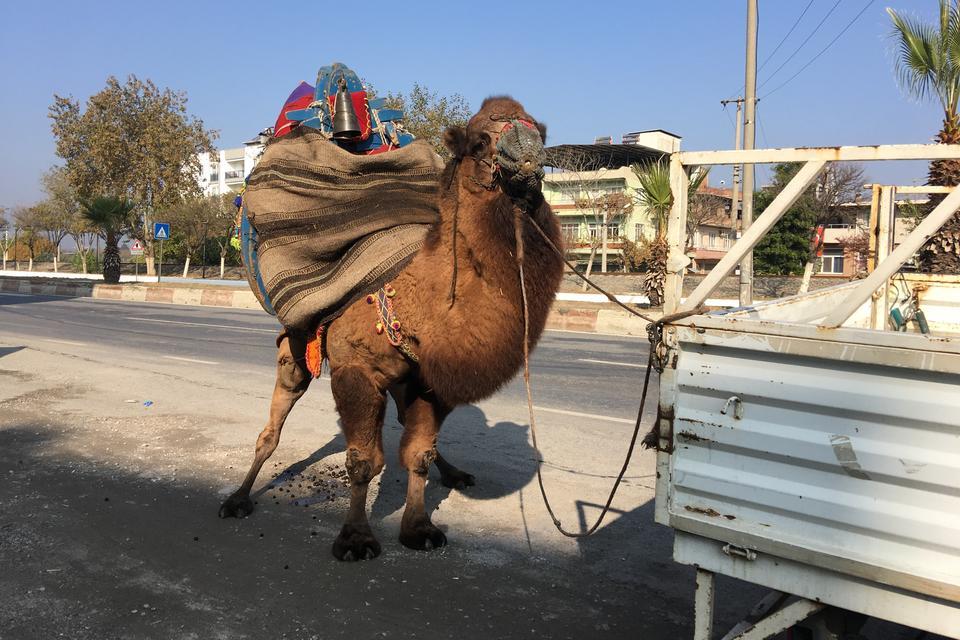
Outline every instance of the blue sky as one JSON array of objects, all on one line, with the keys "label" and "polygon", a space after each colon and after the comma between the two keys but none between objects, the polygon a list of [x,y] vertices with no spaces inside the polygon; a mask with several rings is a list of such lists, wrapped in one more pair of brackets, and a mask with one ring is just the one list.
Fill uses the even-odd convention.
[{"label": "blue sky", "polygon": [[[690,0],[686,2],[506,2],[314,3],[194,2],[4,2],[0,11],[0,120],[5,124],[0,162],[0,206],[28,205],[42,197],[38,177],[57,160],[46,113],[55,92],[83,100],[103,87],[106,77],[133,74],[188,93],[190,111],[220,133],[219,147],[236,146],[273,122],[285,97],[300,80],[313,81],[318,67],[336,60],[345,62],[382,91],[404,91],[417,81],[440,93],[461,93],[475,109],[487,94],[510,93],[549,126],[549,143],[591,142],[597,134],[618,136],[627,131],[660,128],[682,134],[684,149],[732,148],[732,108],[725,114],[718,101],[736,95],[743,83],[745,0]],[[867,0],[843,0],[804,47],[760,89],[758,146],[798,146],[928,142],[940,127],[940,108],[906,98],[895,84],[887,5],[932,18],[936,0],[891,0],[873,3],[834,46],[795,79],[765,98],[766,93],[785,81],[836,36],[864,6]],[[805,8],[808,0],[760,0],[759,60],[763,63]],[[794,32],[759,74],[761,83],[795,50],[834,5],[836,0],[814,0]],[[867,175],[876,181],[914,183],[926,177],[923,163],[866,164]],[[717,171],[711,180],[715,184],[725,176]]]}]

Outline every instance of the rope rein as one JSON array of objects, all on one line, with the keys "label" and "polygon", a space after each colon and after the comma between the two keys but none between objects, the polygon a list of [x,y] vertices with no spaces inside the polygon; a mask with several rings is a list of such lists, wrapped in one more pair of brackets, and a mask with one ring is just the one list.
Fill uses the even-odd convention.
[{"label": "rope rein", "polygon": [[[567,531],[555,514],[546,492],[542,475],[543,458],[538,445],[536,425],[530,380],[529,355],[529,313],[524,271],[523,223],[526,216],[520,207],[515,207],[515,225],[516,259],[518,267],[523,310],[524,334],[523,348],[524,354],[524,378],[532,442],[537,459],[536,468],[539,490],[548,513],[557,529],[562,535],[572,538],[583,538],[591,535],[599,528],[610,509],[613,500],[629,466],[640,430],[647,397],[652,368],[663,371],[663,358],[655,354],[658,350],[656,344],[651,344],[642,388],[640,405],[628,448],[622,467],[610,491],[603,509],[592,526],[584,532]],[[647,320],[650,324],[647,331],[651,342],[659,341],[665,323],[701,313],[704,307],[700,306],[693,310],[662,317],[655,320],[628,307],[580,273],[564,258],[564,262],[581,278],[608,298],[634,315]],[[555,253],[563,257],[562,253],[534,219],[530,218],[534,227]]]}]

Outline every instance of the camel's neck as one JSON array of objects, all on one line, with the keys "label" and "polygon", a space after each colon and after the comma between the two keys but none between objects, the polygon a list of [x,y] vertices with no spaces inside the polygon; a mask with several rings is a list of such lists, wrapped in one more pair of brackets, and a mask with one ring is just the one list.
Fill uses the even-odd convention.
[{"label": "camel's neck", "polygon": [[443,252],[452,254],[456,249],[456,260],[459,268],[475,271],[481,278],[499,286],[503,277],[514,279],[516,266],[515,251],[516,246],[515,231],[517,204],[499,190],[485,190],[466,178],[459,178],[444,195],[441,204],[441,218],[439,228],[439,241],[443,246]]}]

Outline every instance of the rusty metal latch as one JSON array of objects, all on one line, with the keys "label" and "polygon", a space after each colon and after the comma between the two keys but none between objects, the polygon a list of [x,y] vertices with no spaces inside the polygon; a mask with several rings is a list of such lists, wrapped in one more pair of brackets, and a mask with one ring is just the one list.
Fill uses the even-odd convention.
[{"label": "rusty metal latch", "polygon": [[726,544],[722,549],[723,553],[731,557],[736,556],[741,557],[749,561],[756,560],[757,556],[756,552],[750,549],[736,545],[730,544]]},{"label": "rusty metal latch", "polygon": [[742,419],[743,415],[743,403],[740,397],[736,396],[732,396],[727,399],[721,412],[722,415],[726,415],[732,402],[734,405],[734,418],[738,420]]}]

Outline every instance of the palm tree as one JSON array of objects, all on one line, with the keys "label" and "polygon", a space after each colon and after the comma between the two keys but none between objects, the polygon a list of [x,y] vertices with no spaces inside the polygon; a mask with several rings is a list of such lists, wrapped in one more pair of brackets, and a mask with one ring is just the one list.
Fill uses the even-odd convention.
[{"label": "palm tree", "polygon": [[[648,269],[641,281],[641,287],[653,306],[662,305],[664,287],[666,276],[666,266],[669,248],[666,239],[669,214],[673,204],[673,196],[670,183],[670,173],[668,165],[661,161],[643,165],[635,164],[631,167],[640,182],[641,189],[637,200],[648,211],[656,225],[656,238],[649,246]],[[688,182],[688,202],[707,178],[708,170],[700,170]]]},{"label": "palm tree", "polygon": [[[904,91],[921,100],[936,97],[944,111],[943,125],[937,136],[938,142],[945,144],[960,144],[960,118],[958,114],[958,100],[960,96],[960,9],[956,0],[940,0],[938,18],[936,24],[927,24],[887,8],[894,27],[892,35],[898,46],[896,65],[897,78]],[[920,265],[922,269],[938,273],[960,273],[960,216],[954,215],[920,252]],[[956,186],[960,183],[960,160],[940,160],[931,162],[928,177],[929,185]]]},{"label": "palm tree", "polygon": [[82,202],[82,215],[105,241],[103,268],[104,281],[110,283],[118,283],[120,279],[120,258],[117,243],[123,235],[130,232],[132,224],[131,215],[134,207],[133,203],[126,200],[110,196],[101,196],[88,201]]}]

